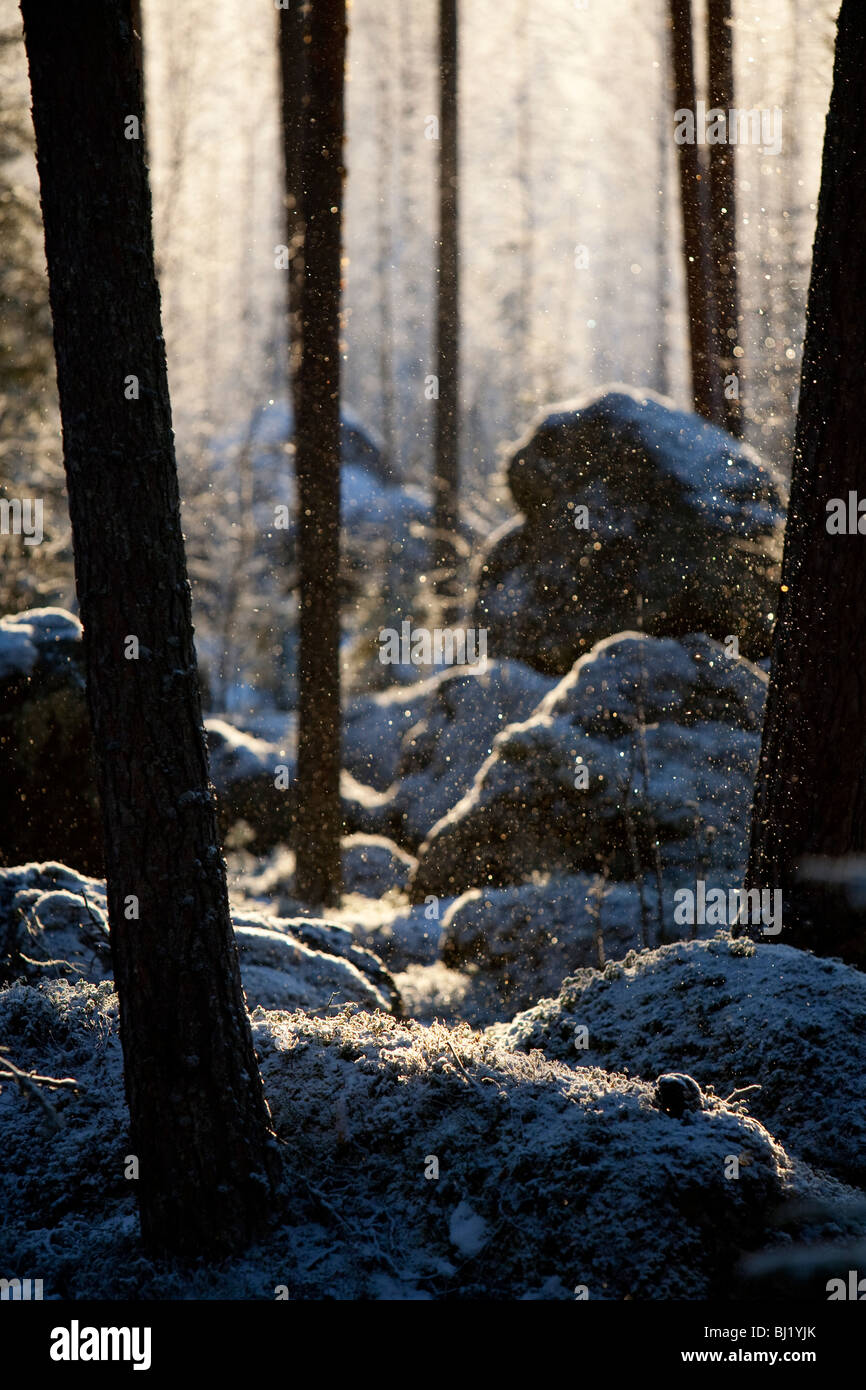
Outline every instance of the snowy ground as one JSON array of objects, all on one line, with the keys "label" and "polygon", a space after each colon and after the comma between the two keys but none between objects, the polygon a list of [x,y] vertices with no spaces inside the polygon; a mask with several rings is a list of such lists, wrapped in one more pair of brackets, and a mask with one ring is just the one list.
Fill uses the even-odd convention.
[{"label": "snowy ground", "polygon": [[791,1241],[775,1224],[779,1207],[796,1199],[834,1213],[795,1221],[795,1234],[812,1242],[864,1233],[862,1218],[844,1218],[851,1192],[795,1160],[766,1128],[709,1092],[679,1115],[663,1085],[510,1050],[468,1029],[400,1022],[387,1014],[339,1012],[334,1018],[255,1010],[253,1028],[267,1096],[284,1157],[284,1188],[275,1204],[273,1234],[267,1241],[219,1267],[149,1261],[137,1247],[134,1191],[122,1174],[127,1146],[115,997],[110,987],[54,981],[39,987],[17,984],[0,993],[0,1032],[15,1035],[18,1064],[79,1082],[52,1098],[53,1116],[9,1085],[3,1090],[0,1186],[6,1216],[0,1237],[3,1266],[43,1280],[53,1297],[273,1297],[282,1284],[293,1297],[438,1298],[442,1296],[571,1299],[584,1287],[591,1299],[734,1297],[745,1292],[741,1254]]},{"label": "snowy ground", "polygon": [[[134,1189],[124,1177],[127,1117],[101,885],[55,864],[0,872],[0,933],[7,984],[0,992],[0,1042],[20,1069],[77,1083],[45,1094],[46,1104],[9,1080],[0,1091],[0,1264],[24,1277],[42,1278],[53,1297],[272,1297],[284,1285],[292,1297],[573,1299],[584,1288],[591,1299],[748,1298],[754,1283],[749,1256],[785,1296],[812,1296],[866,1237],[863,1163],[864,1065],[862,1034],[866,984],[857,970],[792,949],[718,937],[669,945],[570,976],[555,997],[479,1033],[460,1018],[494,1014],[502,999],[484,972],[417,963],[392,976],[342,926],[234,913],[242,967],[265,1089],[286,1167],[269,1240],[219,1267],[150,1261],[139,1252]],[[452,1022],[419,1021],[436,1001]]]}]

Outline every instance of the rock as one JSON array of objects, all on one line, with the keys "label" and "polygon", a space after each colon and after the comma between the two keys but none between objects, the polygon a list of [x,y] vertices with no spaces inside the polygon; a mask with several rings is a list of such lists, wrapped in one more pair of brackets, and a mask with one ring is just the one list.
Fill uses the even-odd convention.
[{"label": "rock", "polygon": [[93,770],[80,622],[59,608],[34,609],[0,620],[0,865],[57,855],[76,864],[85,872],[99,872],[102,864],[102,826]]},{"label": "rock", "polygon": [[527,1007],[546,994],[557,993],[564,977],[581,968],[599,964],[599,944],[604,954],[601,959],[621,957],[641,942],[640,896],[635,884],[608,883],[606,896],[600,898],[601,880],[585,874],[505,888],[471,889],[452,903],[443,914],[441,956],[444,966],[457,969],[472,965],[494,985],[502,1012]]},{"label": "rock", "polygon": [[[379,835],[353,834],[342,839],[343,892],[376,899],[404,890],[416,862],[412,856],[391,841]],[[268,899],[278,904],[281,914],[300,906],[294,896],[295,851],[280,849],[271,855],[268,861],[245,875],[243,881],[244,891],[252,897]]]},{"label": "rock", "polygon": [[506,470],[511,493],[522,514],[494,533],[477,569],[474,623],[489,628],[489,651],[497,658],[515,656],[543,671],[562,675],[601,638],[638,625],[653,636],[679,636],[701,630],[721,641],[734,634],[743,653],[756,660],[768,654],[777,593],[786,494],[782,478],[748,446],[654,393],[619,385],[594,391],[540,415],[513,450]]},{"label": "rock", "polygon": [[344,762],[356,778],[383,791],[391,790],[384,816],[390,835],[413,848],[418,845],[435,823],[469,790],[474,775],[492,750],[494,738],[509,724],[528,718],[553,683],[517,660],[444,670],[408,690],[394,688],[353,703],[347,712],[344,743]]},{"label": "rock", "polygon": [[654,1104],[672,1118],[680,1118],[687,1113],[703,1109],[703,1098],[700,1088],[693,1078],[683,1073],[672,1072],[664,1074],[657,1079],[654,1092]]},{"label": "rock", "polygon": [[[528,1052],[535,1049],[576,1066],[601,1066],[613,1073],[627,1072],[649,1080],[663,1073],[686,1072],[705,1094],[712,1091],[742,1105],[783,1142],[789,1152],[846,1182],[866,1187],[866,1030],[866,975],[847,965],[780,944],[769,945],[720,934],[710,940],[675,943],[607,965],[603,973],[587,969],[564,981],[557,997],[543,1000],[508,1023],[490,1028],[492,1041]],[[584,1046],[575,1048],[575,1029],[585,1029]]]},{"label": "rock", "polygon": [[[220,829],[223,840],[235,840],[251,853],[263,856],[278,846],[290,846],[294,843],[298,807],[297,766],[294,754],[285,747],[244,732],[225,719],[206,719],[205,724],[212,780],[216,789]],[[379,837],[390,823],[390,802],[387,796],[363,785],[344,771],[340,774],[344,824],[348,832]]]},{"label": "rock", "polygon": [[410,875],[416,864],[415,858],[386,837],[356,834],[343,839],[342,854],[344,891],[348,893],[359,893],[366,897],[380,898],[389,892],[405,890]]},{"label": "rock", "polygon": [[[42,609],[0,619],[0,829],[0,864],[66,860],[86,874],[102,872],[102,825],[91,748],[81,625],[75,617],[59,609]],[[249,847],[262,851],[290,839],[296,816],[296,777],[294,759],[281,747],[245,733],[224,720],[205,721],[212,781],[216,787],[221,831],[225,838],[240,821],[247,823]],[[350,787],[347,799],[349,819],[360,828],[379,829],[372,795],[365,792],[357,802]],[[285,791],[274,786],[277,766],[287,767]]]},{"label": "rock", "polygon": [[392,977],[373,953],[357,944],[348,930],[332,923],[297,918],[284,920],[258,914],[232,912],[248,1008],[316,1011],[352,1003],[364,1009],[401,1012],[400,996]]},{"label": "rock", "polygon": [[[232,910],[242,976],[249,1007],[319,1010],[351,1002],[366,1009],[400,1012],[400,996],[393,979],[376,955],[357,943],[345,926],[299,918],[286,920],[259,913]],[[96,984],[113,978],[104,884],[54,862],[0,870],[0,981],[22,978],[34,981],[57,978],[84,979]]]},{"label": "rock", "polygon": [[[266,463],[271,456],[284,459],[286,451],[293,442],[294,427],[292,407],[284,400],[275,400],[260,409],[252,423],[245,421],[214,444],[214,451],[218,458],[229,457],[240,448],[252,448],[256,465]],[[340,438],[341,464],[343,468],[363,470],[385,485],[392,481],[385,467],[381,441],[350,407],[343,405],[341,409]]]},{"label": "rock", "polygon": [[295,760],[282,748],[242,731],[224,719],[206,719],[205,726],[211,779],[216,789],[219,826],[224,840],[241,820],[248,828],[245,847],[255,853],[264,853],[276,844],[289,842],[296,822],[297,800]]},{"label": "rock", "polygon": [[467,889],[521,883],[536,873],[564,875],[607,869],[614,880],[641,879],[657,901],[659,869],[664,892],[714,875],[731,886],[741,878],[745,858],[752,784],[759,750],[761,714],[767,677],[744,659],[729,658],[718,644],[699,634],[680,640],[655,638],[631,632],[601,641],[542,701],[530,719],[501,733],[467,793],[433,828],[418,852],[418,868],[409,887],[414,902],[430,894],[453,896]]}]

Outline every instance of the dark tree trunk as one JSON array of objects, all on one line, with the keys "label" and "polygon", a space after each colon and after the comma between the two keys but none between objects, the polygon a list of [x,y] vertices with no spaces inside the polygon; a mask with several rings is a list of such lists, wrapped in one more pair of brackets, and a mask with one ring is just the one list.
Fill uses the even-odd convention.
[{"label": "dark tree trunk", "polygon": [[338,584],[340,532],[340,349],[342,166],[345,40],[346,36],[345,0],[314,0],[310,16],[309,93],[302,152],[305,240],[302,304],[302,354],[297,376],[296,467],[298,486],[298,555],[300,598],[298,748],[298,824],[295,892],[310,906],[329,905],[339,900],[341,881],[340,722],[340,618]]},{"label": "dark tree trunk", "polygon": [[[706,418],[719,422],[722,417],[722,382],[716,378],[712,365],[712,279],[708,230],[708,209],[699,147],[696,142],[678,145],[678,158],[692,386],[694,409]],[[674,109],[696,112],[696,98],[691,16],[691,0],[669,0],[669,23],[671,46],[671,65]]]},{"label": "dark tree trunk", "polygon": [[[143,1238],[153,1250],[195,1254],[241,1246],[263,1230],[268,1216],[272,1159],[268,1118],[245,1009],[204,744],[159,303],[153,260],[150,196],[141,142],[123,138],[126,115],[144,115],[130,0],[67,0],[60,6],[22,0],[29,62],[78,596],[84,631],[88,692],[103,815],[112,954],[119,1001],[132,1148],[140,1162],[139,1196]],[[125,398],[127,377],[138,377],[140,399]],[[138,659],[125,659],[131,635],[141,644]]]},{"label": "dark tree trunk", "polygon": [[790,503],[785,541],[779,611],[752,825],[748,886],[783,889],[784,928],[778,940],[845,957],[861,965],[866,961],[866,932],[853,926],[828,889],[801,881],[797,872],[809,856],[837,858],[866,851],[866,693],[862,665],[866,641],[866,535],[828,533],[828,501],[866,490],[866,403],[862,382],[866,351],[866,238],[862,235],[866,213],[866,105],[862,86],[866,62],[866,9],[859,0],[844,0],[839,16],[833,89],[827,121],[804,349]]},{"label": "dark tree trunk", "polygon": [[278,47],[280,72],[281,120],[284,166],[285,236],[290,258],[288,274],[288,334],[290,377],[292,385],[299,366],[301,349],[301,300],[303,281],[303,265],[304,233],[302,211],[302,148],[304,121],[309,98],[307,87],[307,37],[309,33],[308,0],[286,0],[285,7],[278,10]]},{"label": "dark tree trunk", "polygon": [[[714,381],[724,383],[726,376],[739,375],[734,350],[739,338],[735,174],[735,146],[728,142],[708,146],[711,259],[714,284],[713,305],[714,309],[712,373]],[[708,107],[729,111],[734,105],[732,0],[707,0],[708,92]],[[738,395],[722,392],[723,423],[736,438],[742,436],[742,387],[738,380]]]},{"label": "dark tree trunk", "polygon": [[439,120],[439,217],[436,343],[438,394],[435,424],[434,498],[434,527],[436,534],[437,591],[446,602],[443,614],[447,622],[452,610],[448,602],[456,597],[456,551],[454,539],[458,518],[459,468],[459,335],[458,176],[458,0],[439,0],[440,115]]}]

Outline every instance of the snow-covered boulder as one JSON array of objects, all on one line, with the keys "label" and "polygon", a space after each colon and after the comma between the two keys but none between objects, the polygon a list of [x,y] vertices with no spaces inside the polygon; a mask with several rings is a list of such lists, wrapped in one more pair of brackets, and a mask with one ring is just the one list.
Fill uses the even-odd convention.
[{"label": "snow-covered boulder", "polygon": [[491,751],[495,737],[508,725],[526,719],[552,687],[551,681],[517,660],[443,670],[410,689],[393,688],[353,702],[347,711],[344,732],[344,764],[358,780],[390,794],[386,821],[394,838],[416,846],[438,820],[465,795],[477,771]]},{"label": "snow-covered boulder", "polygon": [[[446,908],[442,920],[441,959],[446,966],[460,969],[472,964],[493,983],[502,1010],[525,1008],[544,996],[558,991],[563,978],[578,969],[621,957],[642,941],[641,900],[637,886],[630,883],[604,883],[598,876],[576,875],[502,888],[470,889]],[[647,912],[654,904],[645,902]]]},{"label": "snow-covered boulder", "polygon": [[[395,843],[382,836],[363,834],[353,834],[342,838],[342,856],[343,894],[360,895],[366,898],[381,898],[390,893],[403,892],[416,862],[413,857]],[[299,904],[293,899],[295,866],[294,850],[280,848],[243,877],[243,890],[251,898],[266,899],[276,904],[283,915],[288,911],[293,915]]]},{"label": "snow-covered boulder", "polygon": [[102,861],[101,824],[90,751],[91,746],[80,622],[62,609],[44,608],[0,618],[0,864],[59,855],[87,871],[99,871]]},{"label": "snow-covered boulder", "polygon": [[[784,1150],[759,1123],[704,1091],[699,1106],[674,1116],[653,1084],[508,1051],[465,1029],[403,1024],[382,1013],[327,1017],[255,1011],[252,1035],[286,1173],[273,1232],[261,1243],[228,1260],[175,1270],[138,1249],[134,1184],[123,1180],[123,1155],[129,1152],[116,1001],[109,986],[48,980],[41,989],[19,984],[0,992],[0,1038],[14,1038],[17,1066],[79,1083],[52,1094],[58,1126],[16,1086],[4,1083],[0,1097],[0,1252],[8,1271],[43,1278],[46,1298],[269,1298],[286,1285],[291,1298],[370,1299],[694,1299],[737,1296],[740,1253],[767,1244],[776,1210],[787,1197],[826,1195],[832,1184],[790,1163]],[[730,1156],[739,1159],[739,1179],[730,1181]]]},{"label": "snow-covered boulder", "polygon": [[744,866],[752,786],[759,748],[761,713],[768,678],[743,658],[728,657],[721,645],[700,634],[676,641],[626,632],[598,643],[543,700],[531,718],[502,732],[466,795],[433,828],[418,853],[419,864],[410,889],[415,902],[431,894],[452,896],[469,888],[521,883],[537,872],[559,875],[607,870],[612,879],[643,881],[657,895],[658,879],[681,887],[717,877],[724,887],[738,885]]},{"label": "snow-covered boulder", "polygon": [[496,1042],[525,1052],[535,1049],[578,1068],[597,1066],[650,1080],[665,1071],[684,1071],[722,1097],[753,1087],[742,1097],[746,1108],[798,1157],[860,1187],[866,1184],[866,975],[848,965],[783,945],[757,943],[721,934],[710,940],[675,943],[607,965],[604,971],[582,970],[563,982],[555,998],[545,999],[507,1023],[493,1025],[488,1034]]},{"label": "snow-covered boulder", "polygon": [[286,748],[242,731],[226,720],[213,718],[205,721],[211,779],[216,790],[219,822],[222,835],[226,837],[240,820],[248,827],[247,849],[262,853],[276,844],[289,841],[295,821],[297,805],[295,761]]},{"label": "snow-covered boulder", "polygon": [[[249,852],[264,855],[276,847],[294,844],[298,807],[297,767],[293,744],[275,743],[242,730],[226,719],[206,719],[205,724],[212,781],[216,790],[220,829],[224,839],[236,839],[238,826],[244,827],[240,839]],[[344,824],[347,832],[379,837],[386,832],[391,818],[389,797],[361,783],[344,770],[341,775],[341,790]]]},{"label": "snow-covered boulder", "polygon": [[[270,400],[256,412],[252,419],[239,424],[214,443],[214,454],[219,462],[242,449],[251,450],[256,464],[266,463],[269,457],[283,458],[294,437],[293,409],[287,400]],[[363,470],[384,484],[391,481],[386,472],[381,441],[372,429],[348,406],[343,404],[341,408],[340,439],[342,468]]]},{"label": "snow-covered boulder", "polygon": [[651,391],[615,385],[559,405],[537,418],[510,454],[507,473],[511,494],[522,515],[506,523],[491,539],[477,569],[476,625],[488,627],[491,655],[516,657],[560,676],[599,639],[641,624],[646,632],[661,636],[703,631],[720,640],[737,635],[743,652],[755,660],[767,654],[773,625],[786,498],[782,478],[747,445]]},{"label": "snow-covered boulder", "polygon": [[[321,1009],[334,1002],[339,1005],[349,1002],[368,1009],[400,1010],[399,992],[380,960],[340,925],[299,918],[287,920],[249,911],[232,911],[243,981],[249,1007]],[[85,877],[55,862],[0,870],[0,980],[23,978],[33,981],[53,978],[86,979],[95,984],[113,978],[104,882]]]},{"label": "snow-covered boulder", "polygon": [[405,890],[410,875],[416,864],[414,857],[392,841],[382,836],[355,834],[345,838],[342,843],[343,888],[349,893],[358,893],[366,897],[379,898],[389,892]]}]

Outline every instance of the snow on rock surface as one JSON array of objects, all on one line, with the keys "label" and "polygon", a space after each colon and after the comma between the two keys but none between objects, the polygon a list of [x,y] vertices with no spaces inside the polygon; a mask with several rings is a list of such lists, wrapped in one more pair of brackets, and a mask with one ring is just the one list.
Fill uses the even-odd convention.
[{"label": "snow on rock surface", "polygon": [[489,650],[496,657],[516,656],[541,670],[563,675],[597,640],[642,622],[645,631],[660,636],[705,631],[720,640],[736,634],[745,653],[755,659],[767,653],[773,623],[786,495],[782,477],[749,447],[694,414],[676,410],[671,402],[651,391],[618,385],[595,390],[540,415],[513,449],[508,465],[508,485],[521,514],[493,534],[478,566],[475,623],[490,628]]},{"label": "snow on rock surface", "polygon": [[558,992],[562,979],[579,968],[596,965],[601,959],[621,957],[641,942],[641,903],[637,886],[625,883],[609,884],[605,898],[598,898],[599,881],[589,875],[554,877],[542,883],[527,883],[511,887],[469,890],[447,907],[442,919],[441,958],[446,967],[459,968],[472,963],[495,987],[500,1009],[526,1008],[544,995]]},{"label": "snow on rock surface", "polygon": [[[293,1298],[569,1298],[584,1284],[592,1299],[735,1297],[741,1252],[767,1244],[774,1210],[787,1197],[828,1191],[827,1182],[791,1165],[783,1149],[759,1123],[707,1094],[701,1108],[675,1118],[657,1107],[649,1084],[502,1049],[469,1030],[401,1023],[382,1013],[320,1017],[256,1010],[252,1019],[254,1041],[286,1171],[270,1239],[219,1265],[178,1268],[148,1259],[138,1246],[135,1196],[122,1171],[128,1141],[115,996],[110,986],[52,980],[38,987],[18,983],[0,992],[0,1039],[14,1038],[17,1065],[47,1075],[73,1077],[82,1088],[52,1095],[59,1128],[16,1087],[4,1083],[0,1098],[0,1264],[21,1277],[43,1277],[46,1297],[270,1298],[284,1284]],[[740,1155],[739,1181],[724,1178],[729,1154]]]},{"label": "snow on rock surface", "polygon": [[[404,890],[417,861],[394,842],[382,836],[357,833],[342,838],[343,894],[375,899]],[[300,905],[294,897],[295,852],[279,848],[239,881],[247,897],[271,901],[282,916],[295,914]]]},{"label": "snow on rock surface", "polygon": [[[293,409],[286,400],[274,400],[261,407],[251,421],[244,421],[215,442],[214,450],[218,458],[227,455],[241,448],[252,447],[256,464],[265,463],[270,454],[284,459],[286,449],[292,441],[294,432]],[[363,470],[383,483],[388,481],[384,467],[381,441],[372,429],[348,406],[343,403],[341,407],[340,434],[341,463],[344,469]]]},{"label": "snow on rock surface", "polygon": [[71,614],[56,608],[45,607],[0,619],[0,864],[60,854],[89,871],[99,871],[102,855],[100,814],[90,761],[90,732],[85,693],[84,661],[80,622]]},{"label": "snow on rock surface", "polygon": [[82,631],[80,622],[71,614],[59,608],[44,608],[31,610],[0,618],[0,683],[23,680],[31,676],[37,667],[65,675],[67,667],[76,654]]},{"label": "snow on rock surface", "polygon": [[261,853],[291,838],[297,811],[296,782],[296,764],[285,748],[245,732],[223,719],[210,718],[204,721],[211,779],[217,792],[217,808],[221,833],[225,838],[240,820],[248,827],[247,845],[250,849]]},{"label": "snow on rock surface", "polygon": [[391,835],[415,847],[430,829],[469,790],[472,778],[490,752],[495,736],[510,724],[527,718],[551,688],[552,682],[517,660],[443,670],[408,690],[392,688],[373,697],[356,700],[347,710],[344,737],[344,764],[357,779],[384,792],[391,789],[386,815]]},{"label": "snow on rock surface", "polygon": [[410,889],[415,901],[432,893],[453,896],[470,887],[518,883],[537,873],[598,872],[606,864],[613,879],[652,878],[657,869],[681,886],[700,877],[740,884],[767,676],[745,659],[729,657],[718,643],[699,633],[680,640],[627,632],[601,641],[546,695],[531,718],[502,731],[466,795],[435,825],[418,852],[419,864]]},{"label": "snow on rock surface", "polygon": [[[349,930],[340,925],[297,917],[288,920],[254,912],[232,910],[245,993],[250,1007],[323,1009],[332,1001],[339,1005],[349,1002],[366,1008],[401,1011],[400,996],[392,977],[375,954],[357,942]],[[0,980],[65,977],[99,983],[113,978],[104,882],[84,877],[58,863],[45,863],[0,870]]]},{"label": "snow on rock surface", "polygon": [[[600,971],[582,970],[563,982],[556,998],[544,999],[509,1023],[497,1023],[487,1032],[491,1040],[527,1052],[535,1049],[577,1067],[598,1066],[650,1080],[665,1072],[684,1071],[702,1087],[725,1097],[744,1087],[759,1087],[743,1097],[746,1107],[794,1154],[848,1182],[866,1186],[866,976],[850,966],[780,944],[764,944],[720,934],[712,940],[675,943],[629,957]],[[578,1029],[587,1030],[586,1046]]]}]

